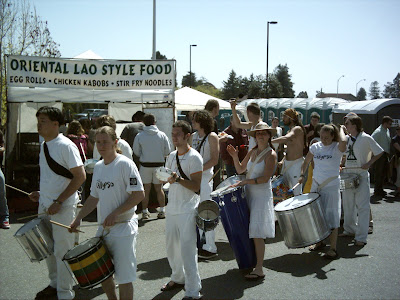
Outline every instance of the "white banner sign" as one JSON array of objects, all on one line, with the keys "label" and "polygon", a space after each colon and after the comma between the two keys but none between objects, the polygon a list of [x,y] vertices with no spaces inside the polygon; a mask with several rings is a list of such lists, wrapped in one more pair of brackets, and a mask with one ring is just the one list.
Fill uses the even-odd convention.
[{"label": "white banner sign", "polygon": [[7,82],[10,87],[32,87],[55,88],[108,89],[174,89],[175,85],[175,60],[139,61],[105,60],[92,60],[70,59],[24,56],[8,56],[7,63]]}]

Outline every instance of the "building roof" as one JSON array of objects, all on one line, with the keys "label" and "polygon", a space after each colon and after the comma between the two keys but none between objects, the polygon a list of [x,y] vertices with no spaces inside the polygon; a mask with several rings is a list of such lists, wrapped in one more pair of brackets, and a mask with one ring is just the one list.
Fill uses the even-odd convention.
[{"label": "building roof", "polygon": [[342,93],[336,94],[338,93],[322,93],[318,95],[318,98],[339,98],[352,101],[357,101],[357,98],[353,95],[350,93],[351,94]]}]

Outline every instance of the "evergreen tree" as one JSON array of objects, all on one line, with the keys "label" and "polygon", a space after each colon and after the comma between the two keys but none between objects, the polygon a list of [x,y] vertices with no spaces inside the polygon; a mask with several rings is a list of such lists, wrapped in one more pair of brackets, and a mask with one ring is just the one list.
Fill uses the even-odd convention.
[{"label": "evergreen tree", "polygon": [[282,98],[284,97],[282,85],[281,84],[274,74],[270,74],[269,76],[268,97],[271,98]]},{"label": "evergreen tree", "polygon": [[298,98],[308,98],[308,95],[306,91],[303,91],[299,93],[297,97]]},{"label": "evergreen tree", "polygon": [[182,87],[186,87],[184,86],[191,87],[195,87],[199,84],[198,83],[196,76],[194,72],[193,73],[192,71],[190,76],[190,72],[188,72],[187,75],[184,75],[181,82]]},{"label": "evergreen tree", "polygon": [[382,94],[383,97],[386,98],[400,98],[400,73],[398,73],[396,77],[394,79],[392,83],[390,82],[389,82],[384,86],[384,90]]},{"label": "evergreen tree", "polygon": [[282,92],[283,96],[281,97],[290,98],[294,98],[295,94],[294,90],[293,89],[293,84],[291,80],[291,76],[289,73],[289,69],[286,64],[284,65],[279,64],[274,70],[274,74],[279,82],[282,88]]},{"label": "evergreen tree", "polygon": [[373,99],[379,99],[380,97],[380,92],[379,83],[377,81],[373,81],[370,86],[369,93],[370,98]]},{"label": "evergreen tree", "polygon": [[223,81],[223,86],[222,90],[224,99],[236,98],[239,94],[240,92],[240,84],[239,79],[236,75],[235,71],[233,69],[230,73],[227,81]]},{"label": "evergreen tree", "polygon": [[365,89],[361,87],[358,92],[356,98],[357,96],[357,100],[362,101],[362,100],[366,100],[366,97],[367,93]]}]

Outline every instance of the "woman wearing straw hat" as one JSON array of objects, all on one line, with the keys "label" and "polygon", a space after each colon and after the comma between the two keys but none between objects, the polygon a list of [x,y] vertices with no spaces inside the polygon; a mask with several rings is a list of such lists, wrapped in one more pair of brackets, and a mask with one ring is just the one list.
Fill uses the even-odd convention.
[{"label": "woman wearing straw hat", "polygon": [[253,239],[257,258],[257,263],[253,271],[244,277],[248,280],[259,280],[265,277],[263,270],[263,264],[265,248],[265,238],[275,238],[275,224],[273,204],[273,197],[270,179],[275,170],[277,156],[271,144],[271,137],[276,134],[276,130],[264,123],[256,124],[254,129],[247,133],[256,139],[256,145],[245,157],[242,162],[239,161],[238,154],[238,148],[235,149],[232,145],[228,145],[227,149],[228,153],[232,156],[236,170],[239,174],[243,173],[247,170],[246,179],[235,184],[234,186],[246,186],[246,193],[250,210],[250,216],[249,237]]}]

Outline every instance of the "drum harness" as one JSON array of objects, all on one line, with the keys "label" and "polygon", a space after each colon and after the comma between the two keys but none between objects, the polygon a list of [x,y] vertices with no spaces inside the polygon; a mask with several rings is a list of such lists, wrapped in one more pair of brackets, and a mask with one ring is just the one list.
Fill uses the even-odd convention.
[{"label": "drum harness", "polygon": [[265,149],[259,154],[258,155],[254,161],[252,165],[246,175],[246,179],[251,179],[249,178],[253,171],[256,164],[258,164],[261,159],[268,151],[273,150],[271,149],[273,148],[269,147]]}]

